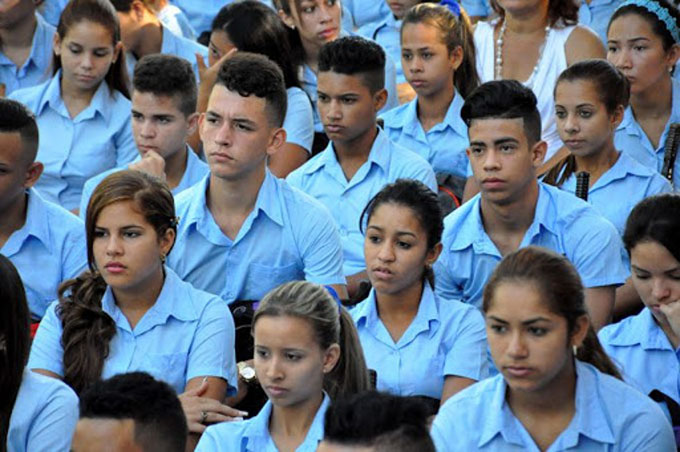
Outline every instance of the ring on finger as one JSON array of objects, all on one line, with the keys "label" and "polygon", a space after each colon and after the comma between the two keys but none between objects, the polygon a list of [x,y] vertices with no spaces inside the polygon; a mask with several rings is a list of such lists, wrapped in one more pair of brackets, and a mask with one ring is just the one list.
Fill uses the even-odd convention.
[{"label": "ring on finger", "polygon": [[207,417],[208,415],[206,411],[201,411],[201,417],[200,422],[201,424],[205,424],[207,420]]}]

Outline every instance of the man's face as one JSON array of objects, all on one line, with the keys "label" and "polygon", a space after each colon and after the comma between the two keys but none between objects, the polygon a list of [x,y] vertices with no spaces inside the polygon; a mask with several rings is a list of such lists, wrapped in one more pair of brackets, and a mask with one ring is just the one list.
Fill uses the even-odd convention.
[{"label": "man's face", "polygon": [[71,452],[144,452],[142,447],[135,442],[134,435],[134,419],[88,418],[81,418],[77,424],[71,447]]},{"label": "man's face", "polygon": [[30,19],[35,12],[35,6],[33,0],[0,0],[0,29],[10,29],[15,28],[19,25]]}]

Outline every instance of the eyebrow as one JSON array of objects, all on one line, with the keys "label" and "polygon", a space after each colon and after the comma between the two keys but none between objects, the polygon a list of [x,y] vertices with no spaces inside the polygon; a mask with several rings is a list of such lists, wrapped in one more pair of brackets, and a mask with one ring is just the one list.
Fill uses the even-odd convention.
[{"label": "eyebrow", "polygon": [[[645,41],[649,41],[651,40],[645,37],[636,37],[624,41],[627,42]],[[620,41],[616,40],[608,40],[608,43],[617,43]]]},{"label": "eyebrow", "polygon": [[[651,271],[639,267],[633,264],[631,264],[631,268],[635,269],[635,270],[647,273],[651,273]],[[666,270],[662,272],[666,274],[671,273],[678,271],[680,271],[680,266],[679,266]]]},{"label": "eyebrow", "polygon": [[[508,143],[519,144],[519,140],[516,139],[512,137],[503,137],[493,141],[493,144],[496,146]],[[486,146],[486,143],[482,141],[472,141],[471,143],[470,141],[470,146]]]},{"label": "eyebrow", "polygon": [[317,89],[317,94],[329,97],[346,97],[351,96],[358,97],[361,95],[358,93],[352,92],[348,92],[335,95],[337,96],[332,96],[322,91]]},{"label": "eyebrow", "polygon": [[[398,231],[397,230],[396,235],[402,236],[400,235],[406,235],[411,236],[415,238],[416,236],[417,235],[409,231]],[[382,232],[385,230],[379,226],[374,225],[370,225],[366,228],[369,229],[374,229],[380,231],[378,232]]]},{"label": "eyebrow", "polygon": [[[521,322],[523,326],[524,325],[528,325],[539,322],[543,321],[548,322],[552,321],[551,320],[547,318],[538,316],[540,317],[538,317],[532,318]],[[491,314],[488,318],[488,319],[504,324],[509,324],[509,322],[492,315]]]},{"label": "eyebrow", "polygon": [[[133,225],[135,224],[131,225],[126,225],[119,228],[119,229],[124,230],[137,228],[138,229],[143,229],[143,226],[139,225]],[[95,225],[95,229],[109,230],[108,229],[110,228],[102,227],[104,226]]]}]

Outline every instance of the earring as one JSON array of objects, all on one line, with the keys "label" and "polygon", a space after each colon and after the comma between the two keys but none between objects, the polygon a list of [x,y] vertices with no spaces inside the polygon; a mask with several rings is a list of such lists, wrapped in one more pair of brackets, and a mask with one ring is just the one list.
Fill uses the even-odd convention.
[{"label": "earring", "polygon": [[576,356],[577,356],[578,352],[578,347],[577,345],[573,345],[572,347],[573,355]]},{"label": "earring", "polygon": [[161,254],[160,259],[162,264],[165,264],[166,260],[166,256],[165,254]]}]

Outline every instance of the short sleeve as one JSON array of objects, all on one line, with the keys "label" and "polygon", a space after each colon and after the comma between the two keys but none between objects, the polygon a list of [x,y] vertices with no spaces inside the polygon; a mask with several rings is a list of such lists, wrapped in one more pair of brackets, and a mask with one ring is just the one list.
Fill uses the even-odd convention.
[{"label": "short sleeve", "polygon": [[385,88],[388,94],[388,98],[385,105],[381,110],[381,112],[385,112],[399,105],[399,101],[398,96],[396,82],[396,68],[395,64],[389,56],[385,53]]},{"label": "short sleeve", "polygon": [[451,251],[446,247],[446,241],[444,241],[444,247],[433,267],[433,269],[435,276],[435,293],[444,300],[463,300],[463,293],[460,287],[456,283],[453,277],[450,262]]},{"label": "short sleeve", "polygon": [[51,394],[33,421],[27,439],[26,451],[37,452],[69,451],[73,434],[79,417],[79,404],[77,395],[66,385],[60,382],[58,389]]},{"label": "short sleeve", "polygon": [[62,262],[62,281],[74,278],[87,269],[87,253],[85,231],[84,224],[81,227],[72,229],[65,239]]},{"label": "short sleeve", "polygon": [[480,381],[488,376],[487,341],[484,320],[479,310],[455,300],[442,301],[442,307],[446,309],[446,303],[456,303],[461,304],[465,311],[461,317],[457,328],[448,328],[447,333],[447,342],[449,346],[445,357],[444,376],[458,376]]},{"label": "short sleeve", "polygon": [[303,148],[310,154],[314,137],[314,121],[311,103],[307,95],[303,90],[296,88],[291,88],[288,92],[288,104],[285,119],[283,125],[287,135],[286,141],[297,145]]},{"label": "short sleeve", "polygon": [[137,158],[139,154],[135,143],[133,137],[131,125],[131,121],[124,121],[121,128],[116,134],[114,142],[115,142],[116,152],[116,167],[120,167],[128,164]]},{"label": "short sleeve", "polygon": [[649,409],[630,417],[630,421],[622,427],[622,437],[620,442],[621,452],[647,452],[670,451],[676,450],[676,444],[673,429],[665,416],[659,407],[649,399],[644,399],[645,404]]},{"label": "short sleeve", "polygon": [[79,207],[79,216],[84,222],[86,218],[86,213],[89,202],[93,192],[97,185],[100,180],[99,175],[91,178],[86,181],[83,187]]},{"label": "short sleeve", "polygon": [[27,367],[30,369],[44,369],[60,376],[64,376],[63,361],[63,349],[61,344],[62,328],[61,320],[55,311],[59,301],[54,301],[50,305],[40,323],[39,327],[32,343],[31,350]]}]

